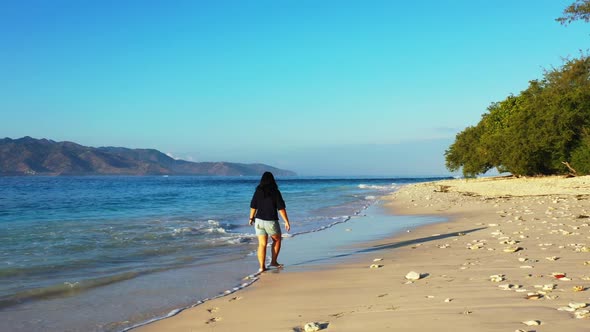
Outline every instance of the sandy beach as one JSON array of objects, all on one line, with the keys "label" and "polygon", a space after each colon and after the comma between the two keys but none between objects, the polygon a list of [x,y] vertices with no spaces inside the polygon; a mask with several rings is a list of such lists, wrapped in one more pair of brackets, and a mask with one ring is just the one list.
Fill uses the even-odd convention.
[{"label": "sandy beach", "polygon": [[442,181],[409,185],[381,199],[392,214],[447,216],[448,221],[413,229],[384,240],[363,244],[363,252],[344,263],[310,271],[277,273],[265,273],[252,286],[227,296],[210,301],[169,318],[140,327],[136,331],[305,331],[305,324],[313,322],[322,331],[590,331],[590,289],[590,176],[571,178],[555,177],[533,178],[492,178]]}]

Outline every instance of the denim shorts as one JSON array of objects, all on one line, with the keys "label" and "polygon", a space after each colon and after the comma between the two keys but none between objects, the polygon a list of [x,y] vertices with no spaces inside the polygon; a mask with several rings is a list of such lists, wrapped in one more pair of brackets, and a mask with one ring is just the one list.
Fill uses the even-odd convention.
[{"label": "denim shorts", "polygon": [[280,226],[278,220],[272,220],[272,221],[255,218],[255,229],[256,235],[261,236],[267,235],[271,236],[276,235],[281,235],[281,231]]}]

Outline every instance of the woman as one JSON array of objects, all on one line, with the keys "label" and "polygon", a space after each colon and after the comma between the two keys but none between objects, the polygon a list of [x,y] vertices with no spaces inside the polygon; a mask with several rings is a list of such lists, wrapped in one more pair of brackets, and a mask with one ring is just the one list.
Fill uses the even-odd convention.
[{"label": "woman", "polygon": [[285,223],[285,228],[289,233],[290,225],[286,210],[286,206],[272,173],[266,171],[261,178],[260,183],[257,187],[250,204],[250,212],[249,225],[255,224],[255,229],[258,240],[258,246],[257,255],[260,266],[259,272],[266,272],[266,248],[268,241],[268,235],[273,241],[271,253],[272,251],[270,266],[277,267],[282,267],[282,264],[278,263],[277,259],[281,248],[281,230],[278,219],[279,212]]}]

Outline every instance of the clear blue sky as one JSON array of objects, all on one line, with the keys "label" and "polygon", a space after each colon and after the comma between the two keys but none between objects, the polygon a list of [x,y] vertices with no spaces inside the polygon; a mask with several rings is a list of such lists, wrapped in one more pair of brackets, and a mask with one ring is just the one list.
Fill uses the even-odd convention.
[{"label": "clear blue sky", "polygon": [[445,174],[443,153],[458,132],[477,123],[489,104],[526,88],[529,80],[542,77],[543,68],[562,65],[561,57],[578,56],[580,50],[589,48],[590,25],[578,22],[566,27],[554,21],[573,0],[423,1],[306,1],[302,0],[236,1],[44,1],[0,1],[0,137],[31,137],[73,141],[88,146],[119,146],[156,149],[188,160],[203,161],[263,162],[310,175],[351,174],[408,175]]}]

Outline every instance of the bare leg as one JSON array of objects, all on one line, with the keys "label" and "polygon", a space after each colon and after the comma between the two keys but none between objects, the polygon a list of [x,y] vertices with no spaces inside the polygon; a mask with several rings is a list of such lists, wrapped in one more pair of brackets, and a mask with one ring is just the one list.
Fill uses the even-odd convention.
[{"label": "bare leg", "polygon": [[270,265],[273,266],[278,267],[282,266],[277,260],[280,252],[281,246],[281,241],[282,239],[280,234],[275,234],[277,235],[272,235],[271,238],[273,240],[272,249],[272,255]]},{"label": "bare leg", "polygon": [[262,272],[266,270],[265,262],[266,260],[266,248],[268,240],[268,236],[266,235],[259,235],[258,238],[258,246],[257,255],[259,263],[260,269],[259,271]]}]

